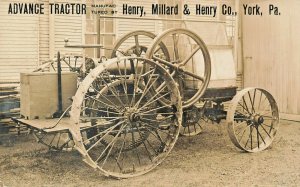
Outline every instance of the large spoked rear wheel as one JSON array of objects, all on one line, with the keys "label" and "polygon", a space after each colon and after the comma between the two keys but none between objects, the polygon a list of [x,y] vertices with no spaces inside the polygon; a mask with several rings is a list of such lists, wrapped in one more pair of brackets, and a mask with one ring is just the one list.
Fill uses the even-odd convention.
[{"label": "large spoked rear wheel", "polygon": [[[211,61],[208,49],[202,39],[198,35],[193,32],[186,29],[171,29],[164,32],[157,36],[148,49],[146,54],[146,58],[152,59],[160,63],[172,76],[179,85],[179,88],[183,102],[183,108],[189,108],[199,100],[205,91],[208,86],[211,74]],[[167,48],[170,55],[169,60],[164,58],[157,53],[160,45],[165,45]],[[163,103],[167,103],[163,97],[160,101]]]},{"label": "large spoked rear wheel", "polygon": [[[72,109],[70,113],[75,125],[69,130],[71,130],[76,147],[83,156],[85,161],[91,166],[101,171],[104,175],[119,178],[127,178],[141,175],[150,171],[163,161],[173,147],[178,137],[182,119],[182,112],[181,101],[178,89],[175,82],[165,69],[158,64],[150,60],[141,58],[125,57],[127,58],[111,59],[95,68],[84,80],[81,84],[74,98]],[[165,82],[164,88],[159,91],[151,89],[158,81]],[[165,97],[169,99],[169,105],[160,105],[158,101],[160,97]],[[128,71],[126,66],[134,64],[134,69]],[[150,67],[146,71],[144,67]]]},{"label": "large spoked rear wheel", "polygon": [[271,94],[264,89],[256,88],[248,88],[239,92],[233,99],[227,115],[228,129],[229,134],[231,139],[235,146],[247,152],[258,152],[263,150],[270,146],[277,132],[279,125],[279,114],[277,105],[275,100]]}]

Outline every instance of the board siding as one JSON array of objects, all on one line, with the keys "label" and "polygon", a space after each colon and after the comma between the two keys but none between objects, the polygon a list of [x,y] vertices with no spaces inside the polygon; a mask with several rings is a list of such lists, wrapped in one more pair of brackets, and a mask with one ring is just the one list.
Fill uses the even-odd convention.
[{"label": "board siding", "polygon": [[[31,15],[9,15],[7,11],[8,10],[8,6],[12,1],[4,0],[0,2],[0,26],[1,24],[0,33],[0,82],[13,82],[19,80],[19,73],[22,71],[26,71],[35,67],[38,61],[38,51],[39,41],[37,37],[39,31],[38,24],[39,20],[38,16]],[[22,2],[34,2],[36,1],[30,0],[23,0]]]},{"label": "board siding", "polygon": [[269,1],[256,1],[255,4],[257,3],[263,8],[262,11],[268,13],[268,4],[276,4],[280,9],[283,15],[279,16],[268,16],[268,15],[258,18],[255,16],[243,16],[243,44],[244,56],[244,83],[245,87],[253,86],[265,88],[272,93],[276,100],[280,111],[285,119],[292,115],[300,117],[300,76],[299,72],[300,68],[300,58],[299,54],[300,44],[300,28],[299,24],[296,24],[300,17],[300,13],[298,10],[300,7],[300,2],[296,0],[292,0],[288,2],[279,0],[273,1],[267,0]]},{"label": "board siding", "polygon": [[64,39],[68,37],[73,44],[83,44],[82,34],[83,20],[81,15],[49,15],[49,9],[48,5],[49,1],[61,3],[81,3],[81,0],[66,1],[58,0],[55,1],[51,0],[40,0],[39,3],[45,3],[45,14],[41,15],[8,15],[7,10],[9,3],[17,2],[20,3],[36,3],[36,0],[24,0],[14,1],[4,0],[0,2],[0,26],[1,24],[0,33],[0,82],[19,82],[21,72],[30,72],[45,61],[53,58],[59,50],[62,54],[71,53],[82,53],[82,49],[70,49],[64,48]]}]

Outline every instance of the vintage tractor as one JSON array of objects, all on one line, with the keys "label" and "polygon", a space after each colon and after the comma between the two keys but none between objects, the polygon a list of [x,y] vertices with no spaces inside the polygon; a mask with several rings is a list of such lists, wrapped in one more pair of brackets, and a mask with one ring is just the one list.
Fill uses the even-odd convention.
[{"label": "vintage tractor", "polygon": [[[53,65],[57,63],[54,84],[58,87],[51,97],[56,99],[58,107],[48,119],[43,119],[37,114],[32,117],[25,115],[19,119],[12,119],[18,123],[24,124],[31,128],[38,141],[56,150],[64,150],[75,149],[81,153],[85,162],[105,175],[117,178],[125,178],[137,176],[147,173],[161,163],[173,148],[179,135],[190,136],[199,134],[202,130],[203,120],[208,120],[218,123],[223,119],[227,120],[229,135],[235,146],[247,152],[257,152],[266,149],[272,142],[277,131],[279,123],[279,114],[277,105],[271,94],[262,88],[247,88],[238,92],[235,83],[235,68],[232,56],[231,49],[219,47],[207,46],[201,38],[194,32],[188,29],[181,28],[167,30],[158,36],[146,31],[135,31],[128,34],[117,41],[109,57],[100,59],[88,68],[84,67],[92,61],[88,59],[82,64],[83,68],[70,67],[71,72],[77,70],[76,75],[80,75],[80,79],[74,78],[72,82],[74,93],[68,95],[64,88],[70,86],[70,82],[64,82],[66,76],[61,71],[61,62],[65,58],[59,56],[49,64]],[[71,106],[63,106],[69,96],[73,96]],[[102,47],[100,46],[73,46],[66,43],[66,47]],[[84,73],[78,73],[81,69],[85,69]],[[38,68],[38,72],[46,68]],[[39,109],[35,111],[41,112],[43,110]]]}]

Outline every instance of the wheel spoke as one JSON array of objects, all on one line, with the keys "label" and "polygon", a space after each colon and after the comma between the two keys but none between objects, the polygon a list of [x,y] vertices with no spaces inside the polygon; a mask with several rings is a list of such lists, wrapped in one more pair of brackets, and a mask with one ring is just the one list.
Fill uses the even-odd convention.
[{"label": "wheel spoke", "polygon": [[203,129],[199,122],[197,122],[197,123],[201,130]]},{"label": "wheel spoke", "polygon": [[246,121],[243,122],[236,125],[235,124],[235,128],[236,128],[243,125],[244,124],[248,122]]},{"label": "wheel spoke", "polygon": [[162,63],[162,64],[175,69],[176,67],[177,69],[177,66],[173,64],[172,63],[160,58],[156,56],[153,56],[152,58],[157,61],[161,63]]},{"label": "wheel spoke", "polygon": [[157,48],[154,52],[155,55],[160,49],[161,51],[161,47],[160,46],[158,47]]},{"label": "wheel spoke", "polygon": [[196,73],[193,73],[188,71],[182,70],[183,73],[190,76],[203,82],[205,82],[205,78],[195,74]]},{"label": "wheel spoke", "polygon": [[112,123],[113,122],[117,120],[123,119],[125,118],[116,118],[118,119],[106,120],[105,121],[105,122],[97,124],[98,125],[94,125],[86,127],[81,128],[80,130],[83,131],[88,129],[97,127],[107,125],[111,125]]},{"label": "wheel spoke", "polygon": [[120,115],[123,113],[116,112],[112,112],[107,110],[103,110],[91,108],[89,107],[85,107],[84,110],[87,109],[100,112],[113,114]]},{"label": "wheel spoke", "polygon": [[[242,114],[240,115],[247,116],[247,114],[243,113],[240,111],[235,111],[235,113]],[[248,115],[249,115],[249,114],[248,113]]]},{"label": "wheel spoke", "polygon": [[162,144],[160,145],[166,145],[165,142],[163,142],[160,136],[159,136],[157,131],[155,130],[156,133],[155,134],[152,132],[153,131],[148,128],[146,126],[145,129],[149,132],[158,140],[160,140],[158,141]]},{"label": "wheel spoke", "polygon": [[[91,96],[87,95],[85,96],[87,97],[94,100],[107,106],[115,109],[118,111],[120,110],[117,108],[120,108],[116,105],[110,100],[105,96],[95,89],[93,87],[92,85],[92,87],[99,95],[105,99],[110,103],[113,105],[111,105],[106,103],[95,98]],[[85,99],[86,101],[86,98]]]},{"label": "wheel spoke", "polygon": [[249,118],[243,117],[245,118],[234,118],[235,121],[239,121],[243,120],[244,121],[248,119]]},{"label": "wheel spoke", "polygon": [[110,148],[106,156],[105,157],[104,161],[102,163],[102,168],[103,168],[112,150],[116,142],[115,140],[110,147]]},{"label": "wheel spoke", "polygon": [[272,111],[266,110],[265,111],[265,112],[259,115],[264,116],[268,114],[272,114]]},{"label": "wheel spoke", "polygon": [[243,102],[246,108],[246,111],[251,115],[253,113],[250,112],[246,102],[244,96],[242,97],[243,101]]},{"label": "wheel spoke", "polygon": [[141,52],[139,42],[138,35],[136,35],[134,36],[135,42],[135,51],[137,56],[140,56]]},{"label": "wheel spoke", "polygon": [[254,106],[255,104],[256,93],[257,89],[254,89],[253,100],[252,105],[254,113],[256,112],[254,108],[256,107]]},{"label": "wheel spoke", "polygon": [[257,136],[257,144],[259,150],[260,147],[259,136],[259,132],[258,127],[254,127],[256,128]]},{"label": "wheel spoke", "polygon": [[180,56],[179,58],[178,46],[179,36],[176,34],[172,34],[173,41],[174,53],[175,60],[179,60]]},{"label": "wheel spoke", "polygon": [[154,69],[150,76],[150,77],[145,87],[145,89],[142,95],[138,101],[136,103],[134,107],[137,107],[140,103],[144,97],[149,91],[150,89],[158,79],[160,77],[155,78],[154,82],[153,80],[152,82],[150,86],[149,87],[150,81],[151,80],[153,75],[155,71],[155,69]]},{"label": "wheel spoke", "polygon": [[198,132],[196,130],[196,123],[193,124],[194,129],[194,133]]},{"label": "wheel spoke", "polygon": [[[121,81],[124,92],[126,96],[127,103],[129,103],[128,93],[127,90],[127,85],[126,84],[127,78],[125,74],[123,80],[125,81]],[[121,77],[122,75],[121,69],[119,63],[119,62],[117,62],[118,70]],[[126,72],[126,65],[124,71]]]},{"label": "wheel spoke", "polygon": [[271,105],[267,104],[269,105],[265,106],[263,110],[261,110],[263,111],[259,113],[262,115],[262,116],[269,113],[271,111],[268,110],[270,106],[271,109]]},{"label": "wheel spoke", "polygon": [[251,114],[248,110],[248,109],[243,106],[239,101],[238,103],[250,116]]},{"label": "wheel spoke", "polygon": [[[124,72],[124,77],[126,81],[127,79],[127,65],[126,60],[122,61],[124,62],[124,67],[125,65]],[[127,91],[128,89],[127,83],[125,80],[124,84],[126,88],[126,94],[128,98],[127,92],[128,93]],[[129,97],[128,99],[128,104],[129,102]]]},{"label": "wheel spoke", "polygon": [[[258,127],[259,127],[258,125],[257,130],[257,137],[259,140],[259,136],[260,137],[265,145],[266,145],[266,143],[264,139],[259,131]],[[258,147],[259,149],[259,146]]]},{"label": "wheel spoke", "polygon": [[253,130],[253,126],[249,126],[251,127],[250,137],[251,137],[250,141],[251,143],[251,151],[253,148],[253,139],[252,134]]},{"label": "wheel spoke", "polygon": [[[258,109],[260,109],[261,103],[263,103],[264,105],[264,103],[267,99],[267,98],[266,96],[262,102],[261,102],[260,103],[257,111],[261,111]],[[268,104],[268,103],[267,102],[267,104]],[[264,108],[265,110],[265,107]]]},{"label": "wheel spoke", "polygon": [[192,57],[202,48],[199,46],[197,46],[191,53],[187,58],[180,63],[181,66],[185,66],[187,64],[190,59],[192,59]]},{"label": "wheel spoke", "polygon": [[91,116],[89,117],[81,117],[80,119],[84,121],[91,120],[96,120],[100,119],[98,120],[109,119],[115,119],[113,120],[119,119],[123,119],[126,117],[122,116],[112,117],[98,116]]},{"label": "wheel spoke", "polygon": [[188,134],[190,135],[191,133],[190,129],[190,125],[187,126],[188,130]]},{"label": "wheel spoke", "polygon": [[249,91],[248,94],[250,101],[251,105],[252,113],[256,113],[255,112],[252,100],[252,99]]},{"label": "wheel spoke", "polygon": [[[145,141],[142,141],[142,143],[144,146],[147,152],[149,158],[151,162],[153,162],[150,151],[148,149],[145,143]],[[142,135],[142,134],[139,129],[138,125],[136,125],[137,130],[141,139],[143,138]]]},{"label": "wheel spoke", "polygon": [[[250,133],[249,133],[249,137],[244,147],[246,148],[249,141],[249,140],[251,141],[251,150],[252,150],[252,131],[253,131],[253,129],[251,125],[249,127],[250,127]],[[251,139],[251,140],[250,139]]]},{"label": "wheel spoke", "polygon": [[[155,155],[158,155],[157,151],[155,149],[151,143],[150,143],[148,139],[146,139],[146,141],[151,149],[154,151]],[[145,127],[147,131],[151,133],[148,128]],[[151,161],[153,161],[152,159]],[[141,123],[140,122],[140,124],[141,124]]]},{"label": "wheel spoke", "polygon": [[[97,157],[96,162],[98,162],[106,151],[115,141],[118,137],[122,131],[127,125],[123,125],[120,129],[117,134],[113,139],[106,147],[102,152],[98,158]],[[99,143],[101,141],[98,140],[97,142]],[[103,139],[103,137],[100,138]],[[105,134],[106,135],[109,133]]]},{"label": "wheel spoke", "polygon": [[[134,148],[133,150],[132,148],[133,153],[134,151],[138,159],[140,166],[141,164],[140,156],[136,147],[136,142],[134,137],[134,133],[135,132],[131,131],[132,136],[131,136]],[[132,126],[132,130],[133,128],[133,124],[131,124]]]},{"label": "wheel spoke", "polygon": [[[141,70],[139,74],[138,73],[134,74],[136,75],[134,82],[134,87],[133,98],[132,98],[130,106],[134,106],[135,104],[135,100],[136,94],[138,87],[141,77],[142,73],[143,73],[144,69],[145,66],[143,64]],[[137,59],[136,68],[136,72],[138,69],[138,62],[139,62]]]},{"label": "wheel spoke", "polygon": [[[247,129],[248,125],[247,125],[242,134],[239,140],[240,143]],[[240,130],[240,132],[241,132],[241,131]],[[238,134],[237,133],[237,135],[238,135]]]},{"label": "wheel spoke", "polygon": [[119,152],[116,160],[117,164],[121,171],[123,171],[123,169],[120,165],[118,161],[121,155],[122,151],[125,146],[126,142],[125,140],[126,140],[127,131],[125,131],[123,138],[123,142]]},{"label": "wheel spoke", "polygon": [[159,93],[158,91],[152,98],[147,101],[148,102],[144,104],[139,110],[141,110],[155,102],[162,98],[164,98],[166,96],[170,94],[171,93],[166,93],[158,97],[159,98],[154,99]]},{"label": "wheel spoke", "polygon": [[98,140],[90,147],[89,148],[87,151],[87,152],[89,151],[100,142],[111,132],[118,126],[124,123],[124,121],[120,121],[122,122],[119,122],[115,125],[103,131],[96,135],[91,137],[84,141],[85,144],[89,142],[91,140],[100,136],[105,133],[105,135],[103,136]]},{"label": "wheel spoke", "polygon": [[266,130],[263,126],[265,124],[260,125],[261,128],[262,126],[262,128],[266,134],[267,134],[270,139],[271,137],[271,136]]},{"label": "wheel spoke", "polygon": [[125,106],[125,105],[121,100],[118,94],[116,94],[118,93],[114,91],[116,91],[114,87],[113,86],[114,90],[113,91],[110,85],[109,87],[109,83],[107,83],[103,77],[104,76],[101,76],[103,81],[104,82],[106,86],[111,92],[120,103],[124,108]]},{"label": "wheel spoke", "polygon": [[159,107],[149,110],[145,111],[146,112],[142,112],[139,114],[146,114],[160,109],[168,107],[169,108],[173,106],[171,105],[168,105]]},{"label": "wheel spoke", "polygon": [[236,134],[237,135],[241,134],[239,133],[242,132],[242,130],[246,130],[250,125],[247,124],[246,127],[245,127]]}]

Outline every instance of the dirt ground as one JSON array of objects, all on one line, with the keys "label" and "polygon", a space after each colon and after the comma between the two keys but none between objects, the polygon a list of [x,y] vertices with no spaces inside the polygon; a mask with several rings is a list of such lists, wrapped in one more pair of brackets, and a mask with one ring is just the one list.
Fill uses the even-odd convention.
[{"label": "dirt ground", "polygon": [[17,137],[14,147],[8,147],[0,146],[0,181],[6,186],[98,186],[300,186],[300,123],[285,121],[281,121],[279,133],[270,148],[262,152],[253,154],[244,153],[235,148],[228,137],[226,124],[216,125],[217,124],[204,126],[204,133],[191,138],[185,137],[180,137],[174,149],[164,162],[159,166],[148,174],[135,178],[119,180],[107,178],[101,175],[88,166],[81,160],[81,156],[76,151],[70,152],[50,152],[44,147],[36,142],[31,135]]}]

